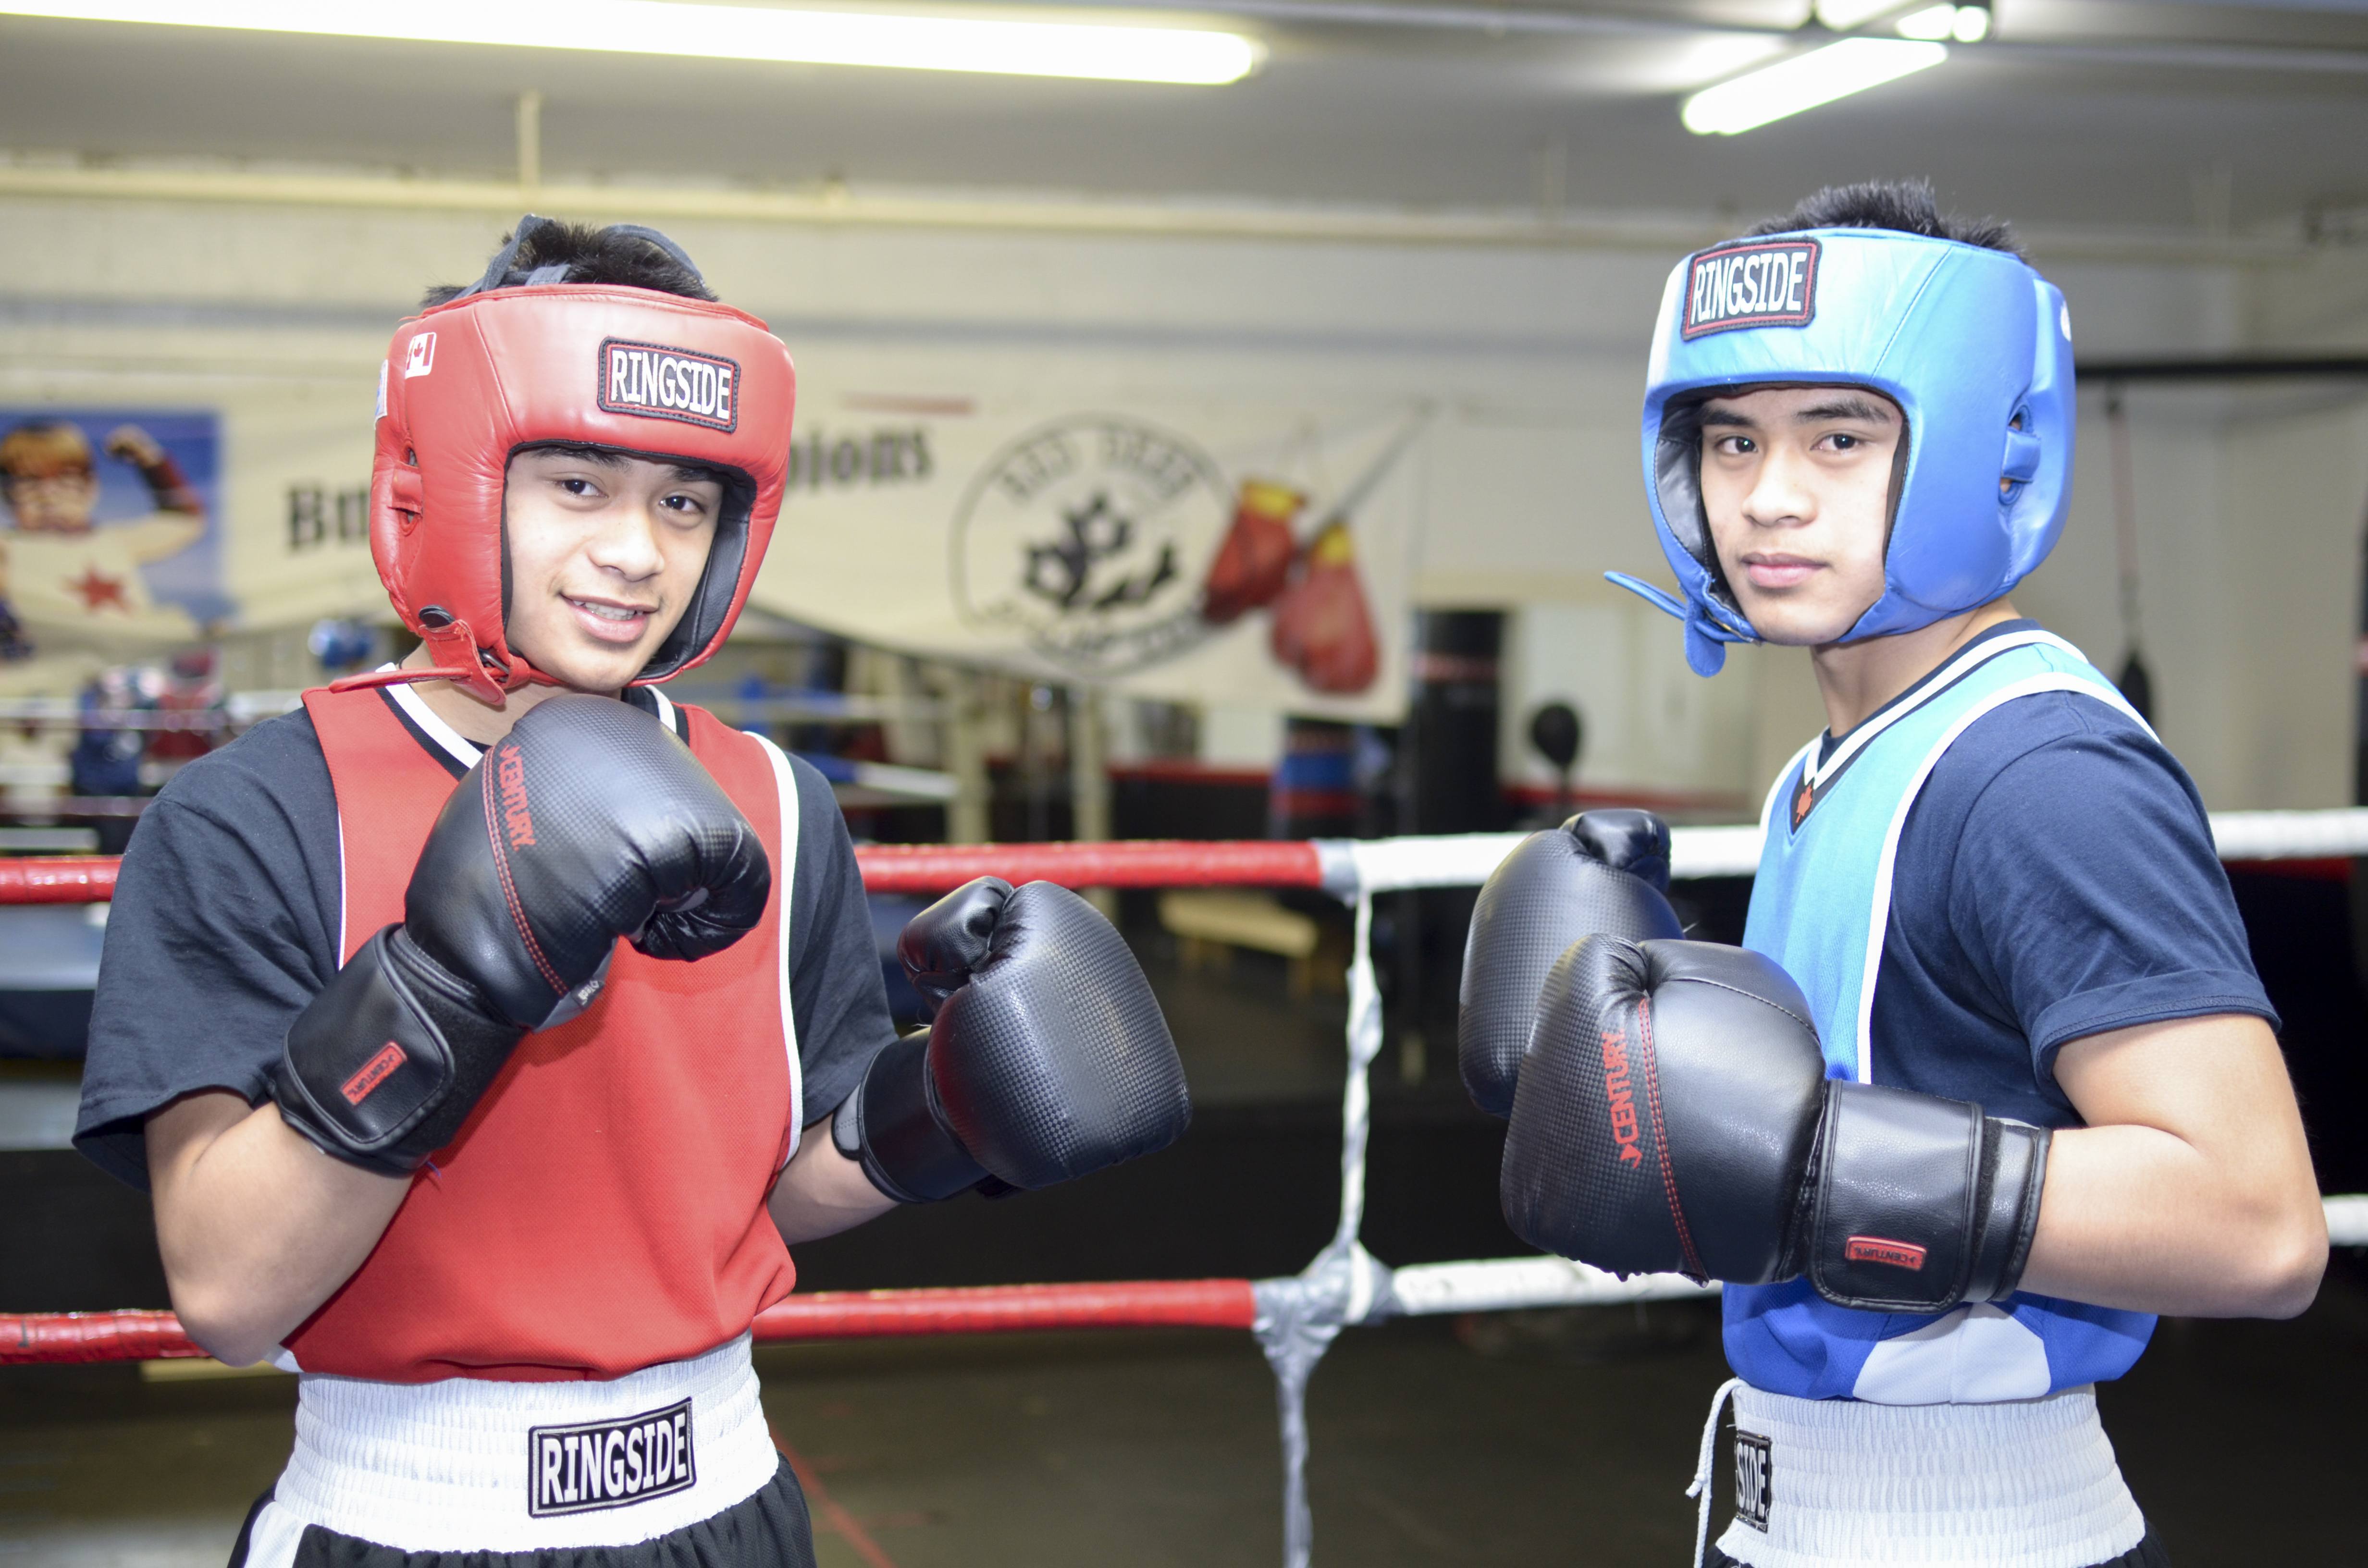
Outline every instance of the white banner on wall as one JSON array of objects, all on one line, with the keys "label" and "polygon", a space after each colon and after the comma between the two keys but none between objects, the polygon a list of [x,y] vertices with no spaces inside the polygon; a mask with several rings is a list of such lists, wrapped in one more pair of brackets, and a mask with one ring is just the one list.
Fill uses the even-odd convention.
[{"label": "white banner on wall", "polygon": [[1138,403],[1062,412],[1034,409],[897,419],[890,409],[867,425],[802,420],[788,502],[752,601],[769,611],[884,646],[996,665],[1053,682],[1093,685],[1141,696],[1210,700],[1346,718],[1393,720],[1403,710],[1412,551],[1418,529],[1424,411],[1402,406],[1326,415],[1208,406],[1165,409]]},{"label": "white banner on wall", "polygon": [[[879,646],[995,666],[1051,683],[1095,686],[1120,693],[1388,722],[1404,710],[1410,594],[1432,422],[1407,403],[1315,413],[1292,405],[1030,399],[985,408],[965,397],[829,399],[809,385],[793,440],[791,483],[778,530],[751,601],[757,608]],[[368,411],[263,395],[224,400],[223,626],[256,629],[381,610],[367,551]]]}]

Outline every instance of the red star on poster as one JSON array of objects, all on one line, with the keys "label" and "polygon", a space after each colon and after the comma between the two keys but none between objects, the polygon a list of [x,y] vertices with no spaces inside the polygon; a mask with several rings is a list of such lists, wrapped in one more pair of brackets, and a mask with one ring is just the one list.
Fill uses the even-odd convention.
[{"label": "red star on poster", "polygon": [[126,597],[126,584],[123,579],[101,574],[95,566],[87,566],[80,578],[68,580],[66,586],[83,599],[85,609],[94,612],[109,605],[129,614],[131,608]]}]

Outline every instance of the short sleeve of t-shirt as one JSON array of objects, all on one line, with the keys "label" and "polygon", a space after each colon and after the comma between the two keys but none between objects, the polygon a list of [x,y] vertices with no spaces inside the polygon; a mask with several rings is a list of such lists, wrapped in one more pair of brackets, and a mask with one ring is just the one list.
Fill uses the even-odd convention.
[{"label": "short sleeve of t-shirt", "polygon": [[827,781],[812,765],[792,757],[800,806],[800,833],[791,910],[791,994],[803,1075],[802,1115],[808,1126],[822,1120],[845,1101],[879,1051],[895,1039],[881,960],[848,830]]},{"label": "short sleeve of t-shirt", "polygon": [[1992,1113],[2059,1126],[2078,1119],[2053,1078],[2054,1053],[2072,1040],[2136,1024],[2231,1012],[2278,1021],[2252,965],[2247,938],[2195,786],[2166,748],[2114,709],[2086,697],[2051,692],[2006,704],[1973,723],[1935,766],[1903,829],[1873,1026],[1880,1080],[1980,1103]]},{"label": "short sleeve of t-shirt", "polygon": [[[342,899],[335,792],[310,716],[300,711],[272,720],[181,770],[145,812],[126,852],[110,914],[94,1004],[75,1142],[95,1163],[134,1186],[146,1187],[144,1119],[176,1098],[205,1089],[226,1089],[260,1103],[289,1025],[338,969]],[[791,758],[799,799],[799,841],[791,895],[790,983],[803,1081],[803,1117],[810,1123],[835,1111],[894,1030],[853,847],[827,782],[809,765]]]},{"label": "short sleeve of t-shirt", "polygon": [[143,1119],[176,1098],[204,1089],[227,1089],[259,1103],[288,1025],[336,971],[340,883],[335,800],[326,764],[308,717],[300,712],[273,719],[179,771],[144,812],[126,850],[109,914],[89,1030],[76,1143],[100,1166],[135,1186],[146,1186]]}]

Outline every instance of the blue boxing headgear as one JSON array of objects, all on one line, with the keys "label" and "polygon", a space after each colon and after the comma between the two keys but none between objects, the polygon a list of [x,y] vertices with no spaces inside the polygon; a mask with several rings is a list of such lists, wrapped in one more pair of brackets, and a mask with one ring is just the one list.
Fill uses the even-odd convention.
[{"label": "blue boxing headgear", "polygon": [[1618,572],[1607,575],[1684,620],[1689,665],[1706,676],[1723,666],[1725,643],[1759,641],[1719,570],[1700,492],[1699,405],[1708,394],[1769,385],[1845,384],[1882,392],[1904,411],[1906,455],[1895,490],[1884,594],[1849,631],[1844,642],[1915,630],[1999,597],[2044,559],[2061,532],[2068,506],[2075,422],[2068,312],[2059,290],[2013,254],[1890,229],[1819,229],[1731,242],[1688,256],[1669,275],[1654,337],[1642,418],[1642,453],[1648,503],[1682,598]]}]

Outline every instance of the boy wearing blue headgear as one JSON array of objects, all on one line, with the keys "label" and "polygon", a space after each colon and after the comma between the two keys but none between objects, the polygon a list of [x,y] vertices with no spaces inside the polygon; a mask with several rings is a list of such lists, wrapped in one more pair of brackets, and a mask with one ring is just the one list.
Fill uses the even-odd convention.
[{"label": "boy wearing blue headgear", "polygon": [[[1708,1558],[1769,1568],[1885,1562],[2149,1568],[2168,1561],[2126,1487],[2096,1415],[2093,1387],[2134,1364],[2157,1314],[2291,1316],[2311,1301],[2327,1256],[2324,1214],[2264,995],[2194,787],[2143,720],[2075,648],[2019,616],[2005,596],[2055,543],[2066,512],[2075,422],[2068,312],[2000,226],[1944,220],[1921,185],[1831,188],[1749,237],[1690,256],[1671,275],[1654,343],[1642,429],[1647,495],[1680,593],[1618,578],[1683,620],[1691,666],[1713,675],[1731,642],[1807,647],[1829,722],[1772,789],[1743,949],[1599,933],[1526,845],[1474,915],[1474,971],[1538,996],[1523,1056],[1466,1037],[1466,1075],[1511,1113],[1502,1186],[1508,1221],[1537,1244],[1621,1272],[1668,1269],[1721,1280],[1736,1416],[1737,1515]],[[1667,856],[1580,818],[1553,863],[1649,874]],[[1540,919],[1571,946],[1538,961]]]}]

